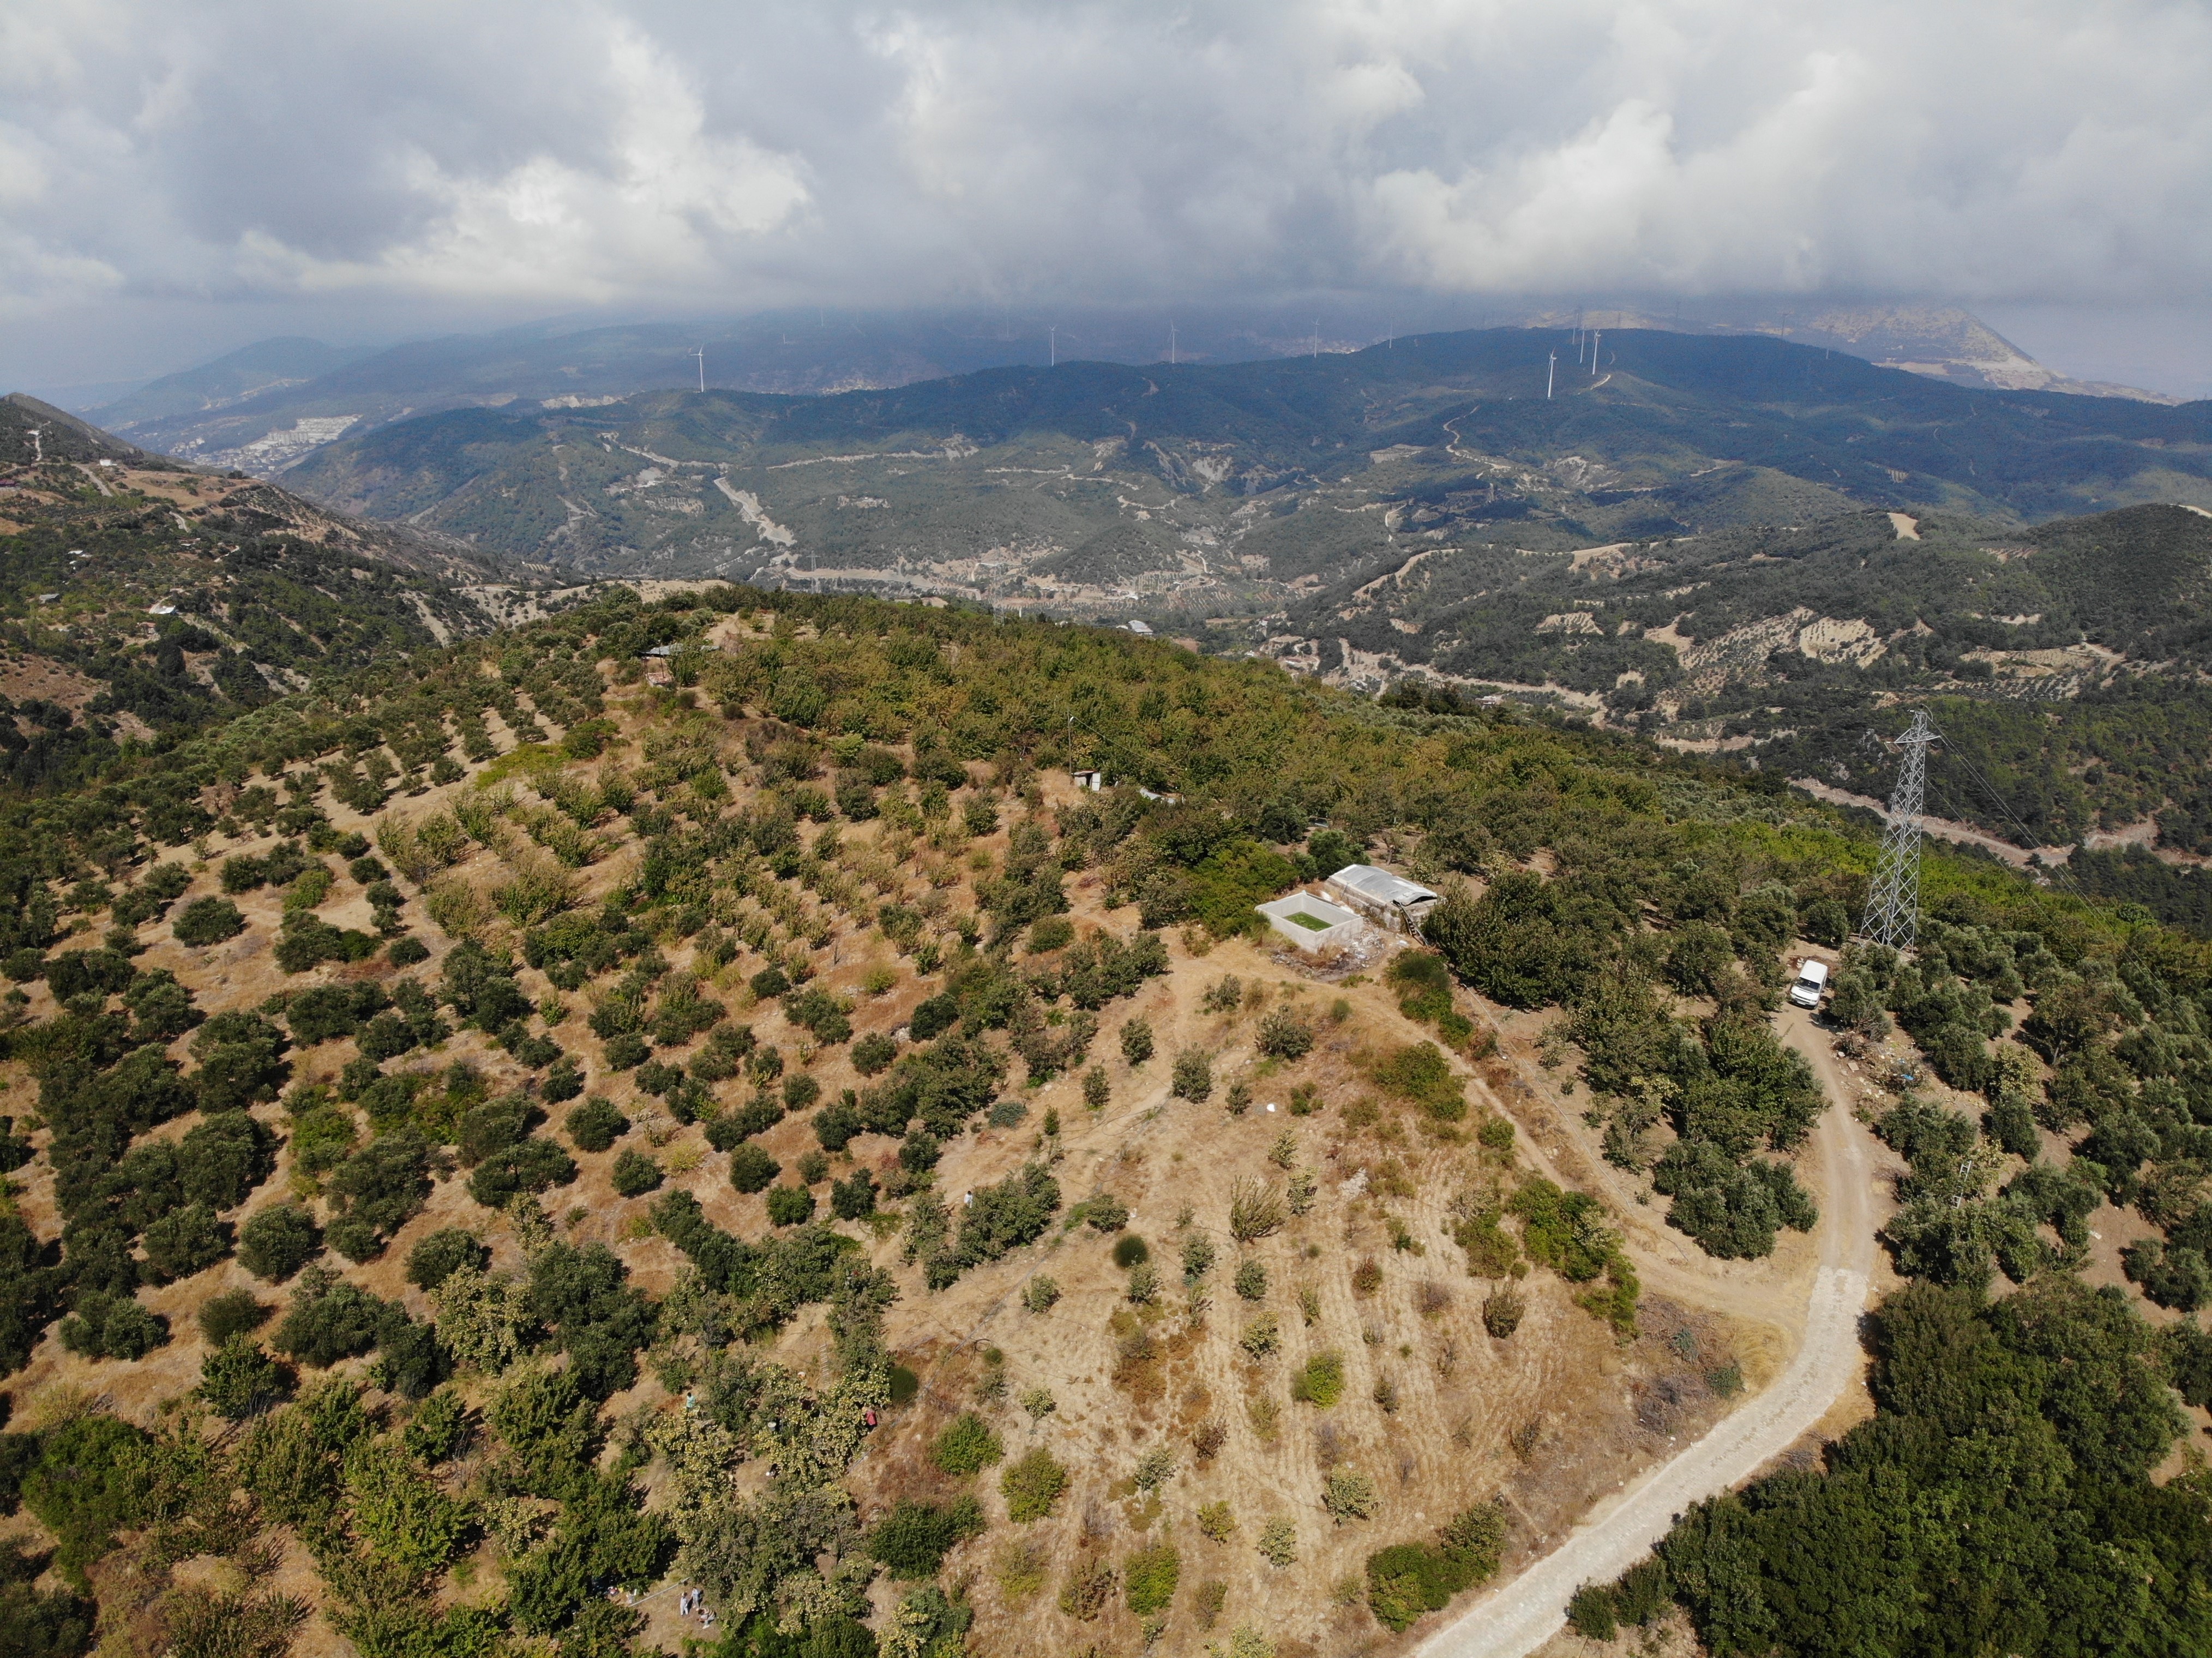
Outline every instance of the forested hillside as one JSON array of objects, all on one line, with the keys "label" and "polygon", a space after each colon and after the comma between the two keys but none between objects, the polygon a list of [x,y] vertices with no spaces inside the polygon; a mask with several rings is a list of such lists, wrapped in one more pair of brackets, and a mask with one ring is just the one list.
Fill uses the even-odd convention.
[{"label": "forested hillside", "polygon": [[[1770,781],[1504,708],[1437,715],[1121,635],[951,610],[724,588],[651,606],[623,592],[555,619],[289,694],[161,748],[118,750],[90,786],[15,793],[4,817],[9,1193],[0,1353],[15,1378],[2,1466],[20,1515],[0,1616],[18,1643],[174,1647],[201,1630],[252,1631],[260,1654],[340,1636],[364,1653],[478,1653],[532,1638],[580,1654],[703,1638],[725,1655],[1158,1649],[1310,1654],[1405,1630],[1539,1549],[1590,1502],[1725,1409],[1747,1374],[1723,1325],[1639,1284],[1627,1218],[1560,1181],[1516,1129],[1527,1020],[1583,1084],[1593,1143],[1679,1235],[1753,1271],[1819,1218],[1791,1158],[1827,1101],[1768,1022],[1795,939],[1839,944],[1862,896],[1867,840]],[[1879,1126],[1912,1170],[1888,1242],[1917,1289],[1888,1311],[1881,1373],[1917,1486],[1876,1480],[1861,1509],[2021,1467],[2071,1516],[1996,1628],[2018,1652],[2066,1651],[2105,1547],[2135,1549],[2149,1581],[2120,1623],[2146,1651],[2200,1640],[2207,1517],[2196,1485],[2145,1481],[2202,1386],[2192,1309],[2208,1296],[2197,1106],[2207,949],[1981,864],[1934,858],[1920,957],[1847,957],[1834,1011],[1846,1043],[1911,1041],[1942,1080],[1894,1095]],[[1798,1546],[1780,1487],[1716,1509],[1736,1552],[1702,1577],[1684,1541],[1620,1597],[1584,1597],[1588,1627],[1683,1600],[1723,1649],[1829,1650],[1759,1577]],[[1328,969],[1258,947],[1252,903],[1358,855],[1444,884],[1425,949]],[[2179,1332],[2155,1336],[2129,1295],[2081,1289],[2086,1218],[2122,1205],[2165,1230],[2129,1249],[2127,1273]],[[1898,1628],[1946,1628],[1941,1558],[1903,1551],[1887,1577],[1822,1578]],[[2012,1413],[1922,1402],[1987,1331]],[[1079,796],[1057,770],[1073,758],[1152,787]]]}]

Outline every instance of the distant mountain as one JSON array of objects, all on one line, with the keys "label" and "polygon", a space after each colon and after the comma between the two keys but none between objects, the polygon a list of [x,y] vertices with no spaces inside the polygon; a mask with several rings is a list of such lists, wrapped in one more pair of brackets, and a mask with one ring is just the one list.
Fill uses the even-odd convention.
[{"label": "distant mountain", "polygon": [[302,386],[370,354],[367,349],[338,348],[303,337],[279,337],[258,343],[190,370],[161,378],[95,410],[105,426],[115,431],[132,431],[160,422],[209,416],[255,397]]},{"label": "distant mountain", "polygon": [[2212,505],[2211,404],[2173,408],[2112,399],[1970,391],[1837,354],[1762,338],[1612,331],[1597,340],[1595,373],[1565,336],[1515,329],[1409,338],[1352,354],[1217,366],[1012,367],[883,390],[810,398],[660,392],[599,407],[471,410],[408,420],[325,446],[289,475],[296,487],[346,512],[434,528],[483,550],[600,574],[685,574],[947,592],[1089,612],[1274,609],[1298,592],[1445,543],[1496,543],[1541,550],[1815,519],[1857,509],[1940,510],[2021,521],[2156,499]]},{"label": "distant mountain", "polygon": [[889,388],[991,368],[1071,361],[1223,364],[1340,354],[1394,337],[1486,325],[1765,335],[1985,389],[2045,390],[2166,400],[2154,394],[2070,380],[2039,364],[1967,313],[1954,307],[1820,306],[1793,301],[1699,301],[1689,314],[1664,302],[1564,307],[1547,302],[1469,302],[1424,296],[1327,295],[1300,303],[878,313],[779,312],[731,319],[586,326],[558,319],[489,334],[441,337],[370,352],[293,338],[269,340],[99,405],[71,408],[149,448],[271,477],[342,436],[358,436],[394,419],[463,407],[568,406],[698,386],[702,369],[711,388],[808,395]]}]

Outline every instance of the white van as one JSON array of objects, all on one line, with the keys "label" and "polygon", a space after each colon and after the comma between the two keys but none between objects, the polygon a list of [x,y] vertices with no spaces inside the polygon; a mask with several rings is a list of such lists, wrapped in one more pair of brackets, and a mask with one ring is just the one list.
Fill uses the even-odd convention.
[{"label": "white van", "polygon": [[1827,964],[1816,959],[1808,958],[1801,964],[1799,975],[1789,992],[1789,999],[1793,1005],[1809,1009],[1817,1007],[1826,987],[1830,970]]}]

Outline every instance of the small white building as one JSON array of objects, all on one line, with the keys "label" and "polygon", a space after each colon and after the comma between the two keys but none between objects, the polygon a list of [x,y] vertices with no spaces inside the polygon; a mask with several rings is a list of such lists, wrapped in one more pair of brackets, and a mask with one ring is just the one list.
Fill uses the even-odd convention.
[{"label": "small white building", "polygon": [[1101,792],[1105,786],[1104,774],[1100,769],[1073,769],[1070,774],[1074,786],[1079,792]]},{"label": "small white building", "polygon": [[1311,952],[1348,942],[1362,926],[1360,917],[1352,911],[1300,890],[1255,908],[1267,920],[1273,930],[1301,950]]},{"label": "small white building", "polygon": [[1131,619],[1125,624],[1127,631],[1137,635],[1145,636],[1151,636],[1153,631],[1147,623],[1139,619]]},{"label": "small white building", "polygon": [[1375,866],[1355,863],[1334,872],[1323,884],[1328,896],[1394,931],[1416,932],[1441,896],[1437,892]]}]

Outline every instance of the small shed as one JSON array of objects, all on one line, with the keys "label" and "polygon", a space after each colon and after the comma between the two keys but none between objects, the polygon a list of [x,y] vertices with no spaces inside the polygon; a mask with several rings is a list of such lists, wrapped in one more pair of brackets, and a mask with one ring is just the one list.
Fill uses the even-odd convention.
[{"label": "small shed", "polygon": [[1151,636],[1153,631],[1147,623],[1139,619],[1131,619],[1125,624],[1127,631],[1139,636]]},{"label": "small shed", "polygon": [[1100,769],[1074,769],[1071,773],[1072,780],[1078,790],[1087,792],[1101,792],[1105,786],[1104,774]]},{"label": "small shed", "polygon": [[1304,951],[1318,951],[1331,945],[1348,942],[1362,926],[1360,917],[1352,911],[1300,890],[1255,908],[1267,919],[1274,931]]},{"label": "small shed", "polygon": [[1343,867],[1327,878],[1324,887],[1329,896],[1376,921],[1399,932],[1416,932],[1441,896],[1437,892],[1376,866],[1357,864]]}]

